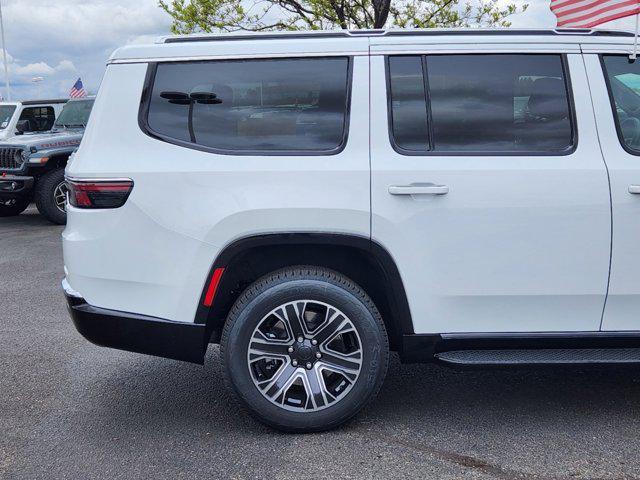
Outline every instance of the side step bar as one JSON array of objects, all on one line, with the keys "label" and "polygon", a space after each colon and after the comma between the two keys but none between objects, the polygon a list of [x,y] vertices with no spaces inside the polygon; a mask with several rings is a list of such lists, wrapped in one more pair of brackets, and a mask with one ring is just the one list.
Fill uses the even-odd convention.
[{"label": "side step bar", "polygon": [[620,365],[640,364],[640,331],[636,332],[562,332],[518,333],[502,334],[498,333],[460,334],[417,334],[403,335],[400,354],[403,363],[437,362],[449,366],[500,366],[549,365]]},{"label": "side step bar", "polygon": [[640,348],[599,348],[597,349],[546,349],[498,350],[463,350],[443,352],[435,355],[436,359],[446,364],[474,366],[493,365],[517,366],[522,365],[581,365],[614,364],[627,364],[640,363]]}]

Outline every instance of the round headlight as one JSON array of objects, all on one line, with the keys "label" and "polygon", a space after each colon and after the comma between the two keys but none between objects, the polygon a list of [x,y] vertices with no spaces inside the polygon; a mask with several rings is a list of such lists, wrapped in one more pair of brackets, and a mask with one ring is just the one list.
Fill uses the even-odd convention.
[{"label": "round headlight", "polygon": [[27,162],[29,159],[30,154],[25,150],[22,150],[21,153],[22,160],[23,162]]},{"label": "round headlight", "polygon": [[14,161],[18,167],[27,161],[28,157],[25,157],[24,151],[20,150],[19,150],[14,153]]}]

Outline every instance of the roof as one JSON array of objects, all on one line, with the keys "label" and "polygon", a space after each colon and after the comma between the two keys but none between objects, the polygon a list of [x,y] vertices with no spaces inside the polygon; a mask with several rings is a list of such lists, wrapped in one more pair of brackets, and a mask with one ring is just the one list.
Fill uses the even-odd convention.
[{"label": "roof", "polygon": [[581,45],[598,46],[612,46],[627,51],[633,43],[634,34],[626,31],[587,29],[491,29],[467,28],[463,29],[416,29],[305,31],[283,32],[247,32],[182,35],[161,37],[155,44],[125,46],[115,51],[108,63],[127,63],[151,61],[195,59],[217,57],[244,57],[269,56],[361,54],[392,51],[410,45],[436,45],[440,48],[482,45],[516,45],[531,50],[531,45],[538,45],[538,50],[547,52],[552,44],[554,51],[580,52]]},{"label": "roof", "polygon": [[257,40],[303,38],[335,38],[368,37],[428,36],[461,36],[465,35],[478,36],[496,35],[503,36],[512,36],[535,35],[539,36],[576,35],[582,35],[596,37],[633,37],[634,33],[618,30],[572,29],[521,29],[499,28],[488,29],[480,28],[431,28],[427,29],[391,29],[315,31],[296,31],[244,32],[179,35],[165,36],[158,39],[157,43],[180,43],[210,41]]}]

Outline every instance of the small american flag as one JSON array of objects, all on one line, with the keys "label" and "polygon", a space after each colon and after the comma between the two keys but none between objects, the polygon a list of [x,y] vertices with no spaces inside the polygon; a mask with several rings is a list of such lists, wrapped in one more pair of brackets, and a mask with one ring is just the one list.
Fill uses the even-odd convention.
[{"label": "small american flag", "polygon": [[69,94],[70,98],[77,98],[84,97],[87,95],[82,82],[80,78],[78,78],[78,79],[75,83],[71,89]]},{"label": "small american flag", "polygon": [[557,27],[578,28],[590,28],[594,26],[620,18],[640,13],[640,0],[551,0],[551,10],[557,16]]}]

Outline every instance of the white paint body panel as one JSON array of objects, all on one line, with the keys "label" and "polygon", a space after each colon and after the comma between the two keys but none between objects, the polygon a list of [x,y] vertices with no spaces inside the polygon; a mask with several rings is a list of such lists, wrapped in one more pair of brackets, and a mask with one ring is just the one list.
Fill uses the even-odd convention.
[{"label": "white paint body panel", "polygon": [[[80,178],[132,178],[135,186],[126,204],[114,210],[89,210],[69,209],[67,226],[64,232],[64,252],[69,284],[92,305],[180,321],[193,321],[200,296],[210,267],[222,247],[239,238],[261,233],[330,231],[368,237],[370,233],[368,88],[353,88],[349,136],[346,147],[341,153],[331,156],[254,156],[220,155],[181,147],[149,137],[138,126],[138,111],[147,64],[135,63],[108,67],[80,148],[67,169],[67,175]],[[353,78],[356,85],[368,85],[368,58],[363,56],[354,58]]]},{"label": "white paint body panel", "polygon": [[600,139],[610,176],[613,219],[613,237],[611,267],[611,274],[607,304],[603,318],[602,329],[607,331],[628,330],[640,330],[640,281],[638,275],[640,271],[640,195],[629,193],[630,185],[640,185],[640,157],[631,154],[624,150],[617,135],[613,114],[600,61],[596,54],[584,55],[585,64],[589,74],[593,101],[596,112]]},{"label": "white paint body panel", "polygon": [[[372,237],[392,253],[405,284],[416,333],[471,332],[595,331],[599,328],[606,293],[609,264],[610,227],[609,193],[606,172],[599,149],[589,96],[579,92],[589,92],[580,55],[569,55],[579,133],[577,150],[568,156],[405,156],[395,152],[389,142],[386,102],[372,101]],[[430,183],[449,186],[448,195],[430,196],[394,196],[388,194],[388,186]],[[372,99],[386,98],[383,56],[373,56],[372,61]]]},{"label": "white paint body panel", "polygon": [[[607,288],[611,239],[609,186],[580,49],[628,51],[634,39],[564,35],[378,37],[248,40],[139,45],[119,49],[112,55],[81,145],[66,174],[80,178],[132,178],[136,186],[124,207],[112,210],[69,210],[63,240],[68,286],[96,306],[191,323],[211,264],[225,245],[249,235],[278,232],[313,232],[344,233],[373,238],[389,251],[397,264],[405,287],[416,333],[483,332],[597,331],[600,327]],[[163,60],[336,55],[353,55],[354,65],[349,137],[345,150],[334,156],[226,156],[180,147],[147,136],[138,126],[138,112],[148,61]],[[449,156],[407,157],[394,152],[389,140],[383,54],[421,53],[555,52],[568,54],[578,130],[578,149],[568,156]],[[631,275],[638,270],[637,240],[640,199],[621,191],[640,179],[636,175],[640,159],[632,158],[619,147],[602,78],[591,81],[599,127],[614,186],[614,268],[603,328],[640,330],[633,317],[638,308],[639,283]],[[388,194],[388,186],[431,182],[449,187],[447,195],[415,197]],[[591,64],[590,75],[598,76]]]}]

